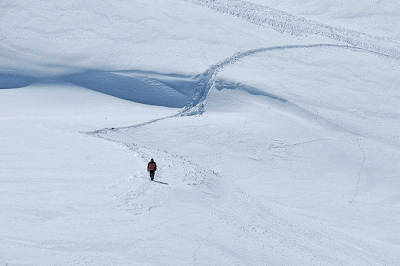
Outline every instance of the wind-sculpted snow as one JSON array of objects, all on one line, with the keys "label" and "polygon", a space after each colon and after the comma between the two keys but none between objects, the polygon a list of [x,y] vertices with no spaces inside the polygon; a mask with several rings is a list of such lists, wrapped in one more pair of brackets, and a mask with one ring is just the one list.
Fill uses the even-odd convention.
[{"label": "wind-sculpted snow", "polygon": [[113,72],[95,72],[87,72],[75,75],[68,76],[63,78],[64,80],[89,89],[117,97],[123,99],[139,103],[169,107],[180,108],[186,105],[191,94],[192,88],[196,82],[191,77],[154,73],[135,71]]},{"label": "wind-sculpted snow", "polygon": [[390,42],[384,38],[366,34],[352,30],[320,23],[307,19],[295,16],[291,14],[265,6],[241,0],[215,0],[211,1],[203,0],[182,0],[184,1],[209,8],[218,12],[238,17],[257,25],[270,28],[279,32],[299,36],[304,36],[311,35],[322,36],[338,42],[382,53],[393,57],[400,58],[400,52],[398,48],[398,43]]},{"label": "wind-sculpted snow", "polygon": [[[208,94],[213,87],[218,90],[227,89],[237,89],[245,91],[253,95],[257,95],[266,97],[288,104],[298,114],[302,113],[305,119],[315,119],[322,126],[338,132],[347,132],[353,135],[357,135],[357,133],[350,131],[332,123],[320,117],[317,111],[313,114],[290,102],[286,99],[258,89],[253,87],[224,81],[216,78],[217,74],[226,67],[235,63],[245,58],[268,52],[301,49],[330,49],[334,48],[361,53],[371,53],[381,56],[388,57],[388,55],[375,51],[357,47],[345,45],[325,44],[313,44],[309,45],[292,45],[261,48],[251,50],[237,53],[211,66],[200,75],[193,77],[185,77],[174,75],[165,75],[158,73],[153,73],[134,71],[126,71],[126,75],[129,74],[131,78],[122,76],[122,81],[120,72],[118,75],[111,73],[93,73],[70,76],[66,80],[93,90],[102,92],[111,95],[141,103],[148,103],[147,98],[158,89],[159,83],[158,79],[171,87],[161,93],[161,97],[155,97],[150,104],[162,106],[177,107],[183,107],[176,114],[165,117],[159,118],[135,125],[115,128],[111,129],[107,128],[100,129],[89,133],[94,135],[105,134],[110,131],[134,129],[167,119],[183,116],[202,115],[205,111]],[[146,82],[146,88],[127,90],[132,84],[130,83],[149,79],[148,75],[152,77],[153,83]],[[171,88],[182,93],[186,97],[173,99],[168,92]],[[116,77],[116,83],[111,80],[103,79],[105,77]],[[141,76],[141,80],[137,80],[133,77]],[[98,76],[104,77],[99,79]]]},{"label": "wind-sculpted snow", "polygon": [[[194,90],[191,100],[181,111],[181,115],[191,115],[202,114],[204,111],[207,95],[214,84],[215,76],[227,66],[231,65],[247,57],[253,56],[260,53],[265,53],[271,51],[302,49],[329,48],[337,48],[341,49],[352,50],[356,52],[364,52],[376,54],[382,56],[393,57],[379,51],[371,50],[354,46],[330,44],[311,44],[309,45],[294,45],[280,46],[261,48],[254,49],[247,51],[243,52],[239,52],[223,60],[216,64],[211,66],[204,72],[200,75],[199,80]],[[398,59],[397,56],[393,58]]]},{"label": "wind-sculpted snow", "polygon": [[289,101],[286,99],[261,90],[257,88],[240,83],[233,83],[227,82],[223,80],[217,80],[214,82],[214,86],[216,90],[220,91],[224,89],[233,90],[241,90],[253,95],[263,96],[266,97],[283,102],[283,103]]},{"label": "wind-sculpted snow", "polygon": [[0,74],[0,89],[22,88],[30,85],[34,83],[43,83],[53,85],[68,83],[74,84],[91,90],[99,92],[126,100],[143,104],[153,105],[177,108],[181,108],[187,105],[193,89],[196,83],[196,79],[188,76],[155,73],[139,71],[103,71],[93,70],[70,75],[66,75],[46,77],[33,77],[27,74],[23,74],[18,75],[12,74]]},{"label": "wind-sculpted snow", "polygon": [[[46,77],[33,77],[29,75],[1,74],[0,85],[0,89],[17,88],[24,87],[36,83],[56,84],[65,83],[71,83],[92,90],[134,102],[145,104],[177,108],[182,108],[177,114],[170,117],[181,116],[186,116],[202,114],[205,110],[206,102],[208,93],[215,84],[216,75],[226,67],[235,63],[245,58],[272,51],[279,51],[299,49],[324,49],[334,48],[350,50],[357,52],[362,52],[373,53],[378,55],[392,57],[384,53],[354,46],[330,44],[311,44],[309,45],[290,45],[259,48],[237,53],[211,66],[201,74],[196,76],[187,76],[172,74],[166,74],[151,72],[133,70],[129,71],[101,71],[95,70],[80,72],[76,74]],[[258,94],[283,101],[285,100],[271,94],[258,92]],[[232,90],[232,83],[230,86]]]}]

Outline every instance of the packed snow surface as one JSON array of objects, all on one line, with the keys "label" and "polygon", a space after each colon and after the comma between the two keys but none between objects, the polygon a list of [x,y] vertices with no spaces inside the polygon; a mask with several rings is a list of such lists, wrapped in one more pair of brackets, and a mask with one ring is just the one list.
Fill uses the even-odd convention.
[{"label": "packed snow surface", "polygon": [[[0,3],[0,265],[301,265],[363,266],[370,265],[400,265],[400,104],[400,4],[395,1],[238,0],[38,1],[6,1]],[[155,159],[158,167],[154,183],[150,181],[145,167],[151,157]]]}]

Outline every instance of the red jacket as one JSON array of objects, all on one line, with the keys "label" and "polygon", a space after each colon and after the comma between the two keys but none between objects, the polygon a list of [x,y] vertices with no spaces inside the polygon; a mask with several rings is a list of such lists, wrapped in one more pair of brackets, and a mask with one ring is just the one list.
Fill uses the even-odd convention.
[{"label": "red jacket", "polygon": [[150,171],[156,171],[157,167],[155,162],[153,161],[154,162],[149,162],[148,165],[147,169]]}]

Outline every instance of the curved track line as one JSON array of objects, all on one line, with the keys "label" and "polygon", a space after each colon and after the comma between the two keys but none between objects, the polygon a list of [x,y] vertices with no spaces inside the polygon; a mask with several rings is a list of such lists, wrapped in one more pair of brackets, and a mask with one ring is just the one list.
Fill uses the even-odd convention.
[{"label": "curved track line", "polygon": [[229,65],[233,64],[247,57],[266,52],[270,51],[283,50],[305,49],[312,48],[321,48],[330,47],[350,50],[354,50],[366,52],[375,54],[396,59],[400,59],[383,53],[372,50],[367,49],[354,46],[345,45],[329,44],[312,44],[308,45],[296,45],[276,46],[263,48],[259,48],[250,50],[243,52],[239,52],[223,60],[216,64],[211,66],[204,72],[200,76],[200,81],[196,86],[190,103],[181,110],[179,115],[183,116],[187,116],[201,114],[204,112],[205,102],[207,95],[211,88],[213,84],[215,76],[225,67]]},{"label": "curved track line", "polygon": [[363,157],[358,173],[358,177],[355,192],[352,198],[349,202],[349,203],[353,204],[355,200],[358,195],[359,191],[359,186],[361,181],[361,177],[362,171],[363,170],[366,159],[366,155],[365,152],[360,143],[360,140],[357,140],[357,143],[359,148],[363,155]]},{"label": "curved track line", "polygon": [[111,129],[109,128],[105,128],[90,132],[84,132],[91,135],[93,134],[97,135],[106,133],[111,130],[125,130],[140,127],[164,120],[177,117],[199,115],[203,114],[205,108],[207,96],[214,83],[216,75],[227,66],[231,65],[245,58],[261,53],[272,51],[301,49],[322,48],[335,48],[358,51],[370,53],[395,59],[400,59],[380,52],[363,48],[348,45],[326,44],[321,44],[299,45],[292,45],[276,46],[252,49],[247,51],[236,53],[211,66],[199,76],[199,80],[193,91],[193,95],[187,105],[180,110],[177,114],[155,119],[135,125],[124,127],[119,127]]},{"label": "curved track line", "polygon": [[398,49],[398,43],[384,38],[344,28],[321,23],[308,19],[296,16],[295,15],[265,6],[241,0],[215,0],[211,1],[205,0],[181,0],[197,5],[202,6],[223,14],[227,14],[233,16],[246,20],[251,23],[260,26],[266,27],[282,33],[299,36],[305,36],[309,35],[320,36],[351,45],[371,50],[395,57],[400,58],[400,52]]}]

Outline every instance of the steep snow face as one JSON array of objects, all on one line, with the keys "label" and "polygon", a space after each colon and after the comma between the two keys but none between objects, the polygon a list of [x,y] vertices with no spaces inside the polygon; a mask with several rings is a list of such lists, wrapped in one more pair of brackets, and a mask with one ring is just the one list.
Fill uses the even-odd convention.
[{"label": "steep snow face", "polygon": [[[48,1],[0,2],[0,229],[0,264],[9,265],[358,265],[400,265],[399,199],[400,121],[399,98],[400,70],[397,31],[390,27],[396,19],[397,5],[382,1],[378,4],[392,8],[367,24],[365,18],[379,13],[377,1],[354,1],[350,4],[364,7],[359,13],[345,1],[288,1],[197,0],[167,1]],[[157,162],[156,182],[150,182],[145,168],[151,157]],[[382,35],[380,27],[391,32]]]}]

